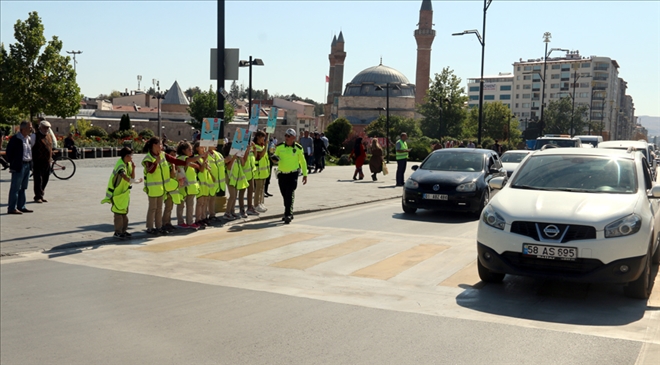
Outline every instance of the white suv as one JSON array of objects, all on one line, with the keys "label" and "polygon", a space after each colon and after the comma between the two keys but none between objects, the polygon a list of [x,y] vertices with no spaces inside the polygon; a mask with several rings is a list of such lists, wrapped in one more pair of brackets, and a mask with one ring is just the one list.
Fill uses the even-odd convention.
[{"label": "white suv", "polygon": [[627,151],[604,149],[556,148],[536,152],[527,158],[513,175],[506,187],[502,178],[493,178],[490,183],[491,189],[501,189],[483,210],[479,224],[477,238],[479,276],[485,282],[500,282],[508,274],[565,279],[584,282],[626,283],[625,294],[637,298],[648,298],[652,288],[651,265],[660,263],[659,235],[660,231],[660,185],[654,187],[649,170],[642,154],[631,149]]}]

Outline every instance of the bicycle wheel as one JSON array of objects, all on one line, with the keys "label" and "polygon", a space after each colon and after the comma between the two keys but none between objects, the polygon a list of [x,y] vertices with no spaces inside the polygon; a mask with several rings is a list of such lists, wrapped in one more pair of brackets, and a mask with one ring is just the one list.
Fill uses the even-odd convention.
[{"label": "bicycle wheel", "polygon": [[76,166],[74,162],[70,158],[66,157],[61,157],[54,160],[51,167],[51,171],[55,177],[61,180],[66,180],[70,178],[74,175],[76,170]]}]

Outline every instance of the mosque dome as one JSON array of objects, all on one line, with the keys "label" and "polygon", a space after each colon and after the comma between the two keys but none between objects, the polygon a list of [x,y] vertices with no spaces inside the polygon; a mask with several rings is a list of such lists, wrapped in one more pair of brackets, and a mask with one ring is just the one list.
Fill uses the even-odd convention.
[{"label": "mosque dome", "polygon": [[[406,76],[393,68],[381,64],[366,69],[357,74],[346,86],[343,96],[370,96],[385,97],[387,90],[386,85],[390,82],[390,97],[415,97],[415,85],[410,83]],[[381,86],[381,90],[377,90],[376,86]]]}]

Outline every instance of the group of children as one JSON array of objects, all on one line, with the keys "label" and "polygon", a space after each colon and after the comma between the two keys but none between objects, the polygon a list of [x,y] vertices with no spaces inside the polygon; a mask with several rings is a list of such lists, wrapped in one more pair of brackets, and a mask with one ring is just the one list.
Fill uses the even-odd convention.
[{"label": "group of children", "polygon": [[[171,223],[171,214],[176,204],[177,228],[203,229],[216,219],[216,197],[227,193],[226,211],[221,219],[229,221],[265,212],[264,194],[271,171],[271,167],[266,144],[266,133],[258,130],[243,156],[230,155],[231,143],[225,144],[221,155],[214,146],[208,147],[201,146],[199,141],[192,143],[183,140],[174,148],[162,145],[159,137],[153,137],[145,144],[143,152],[146,154],[142,162],[144,170],[144,179],[135,179],[135,165],[132,160],[133,152],[131,148],[125,146],[119,153],[120,158],[116,163],[109,180],[106,195],[102,202],[112,204],[111,210],[114,214],[114,237],[121,239],[131,238],[131,234],[127,232],[128,224],[127,218],[130,192],[133,184],[138,184],[144,181],[144,190],[148,197],[148,208],[146,221],[147,233],[156,235],[169,233],[176,229]],[[237,198],[239,202],[239,213],[234,212]],[[247,210],[244,204],[247,197]]]}]

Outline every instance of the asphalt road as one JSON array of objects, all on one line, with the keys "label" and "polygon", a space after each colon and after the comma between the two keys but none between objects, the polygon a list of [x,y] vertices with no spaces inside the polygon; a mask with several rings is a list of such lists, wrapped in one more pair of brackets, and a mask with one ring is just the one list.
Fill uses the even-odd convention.
[{"label": "asphalt road", "polygon": [[258,364],[435,364],[439,363],[554,364],[656,364],[660,357],[660,296],[645,302],[624,298],[620,286],[582,285],[509,277],[500,285],[485,285],[479,281],[474,268],[476,221],[462,215],[422,212],[412,217],[402,216],[398,200],[299,216],[287,227],[276,221],[256,222],[201,232],[185,237],[163,237],[147,242],[45,253],[33,253],[0,261],[0,363],[5,364],[80,364],[185,363]]}]

